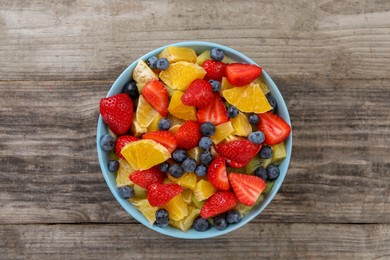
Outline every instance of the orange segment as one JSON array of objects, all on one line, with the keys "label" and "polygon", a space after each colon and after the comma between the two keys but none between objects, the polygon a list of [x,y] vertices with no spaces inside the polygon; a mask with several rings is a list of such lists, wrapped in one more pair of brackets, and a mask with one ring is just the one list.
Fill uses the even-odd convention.
[{"label": "orange segment", "polygon": [[243,113],[239,112],[238,116],[230,119],[235,130],[235,134],[239,136],[243,136],[247,137],[252,131],[252,127],[248,119]]},{"label": "orange segment", "polygon": [[119,168],[117,173],[116,182],[117,187],[120,187],[133,184],[133,183],[129,178],[130,175],[134,170],[124,159],[120,158],[118,160],[119,164]]},{"label": "orange segment", "polygon": [[158,112],[154,117],[152,121],[148,127],[147,128],[147,132],[153,132],[159,130],[158,127],[158,125],[159,121],[163,118]]},{"label": "orange segment", "polygon": [[200,161],[200,155],[202,151],[200,147],[199,148],[198,146],[188,151],[187,152],[188,156],[194,159],[199,163]]},{"label": "orange segment", "polygon": [[194,195],[197,201],[202,201],[208,198],[214,194],[217,191],[215,187],[207,181],[203,180],[200,180],[196,185],[194,192]]},{"label": "orange segment", "polygon": [[177,178],[174,177],[169,174],[167,174],[168,179],[174,183],[178,184],[184,187],[192,190],[196,188],[195,187],[197,183],[197,178],[196,174],[192,172],[193,173],[184,173],[181,177]]},{"label": "orange segment", "polygon": [[222,92],[225,90],[230,89],[235,87],[234,85],[230,84],[226,77],[223,77],[221,81],[221,82],[220,95],[222,95]]},{"label": "orange segment", "polygon": [[267,85],[263,82],[261,78],[260,77],[256,79],[250,84],[254,84],[259,85],[260,88],[265,95],[269,93],[270,91]]},{"label": "orange segment", "polygon": [[186,61],[194,63],[196,60],[197,56],[194,50],[190,48],[184,47],[174,46],[170,46],[166,48],[157,56],[160,60],[160,58],[166,58],[170,63],[174,63],[180,61]]},{"label": "orange segment", "polygon": [[136,81],[139,92],[141,93],[143,86],[147,84],[146,83],[152,80],[158,80],[158,77],[143,60],[140,60],[137,65],[134,69],[133,74],[133,79]]},{"label": "orange segment", "polygon": [[198,209],[192,206],[188,206],[188,212],[189,212],[188,216],[187,216],[182,219],[178,221],[172,220],[171,218],[170,223],[171,225],[180,229],[185,232],[189,230],[191,227],[195,219],[199,216],[200,212],[200,209]]},{"label": "orange segment", "polygon": [[188,210],[187,205],[183,198],[181,194],[180,194],[176,196],[163,206],[163,208],[167,210],[169,214],[169,218],[173,220],[178,221],[182,219],[188,215]]},{"label": "orange segment", "polygon": [[235,130],[233,127],[231,122],[229,121],[227,122],[226,122],[217,126],[216,127],[215,134],[211,136],[212,141],[216,144],[220,143],[223,140],[228,136],[234,132]]},{"label": "orange segment", "polygon": [[158,209],[158,207],[152,207],[149,203],[147,199],[134,198],[130,198],[129,201],[131,203],[141,212],[150,223],[151,224],[153,224],[155,222],[156,218],[156,212]]},{"label": "orange segment", "polygon": [[147,132],[147,128],[145,127],[141,127],[135,118],[134,118],[130,129],[133,135],[137,137],[139,137],[143,134]]},{"label": "orange segment", "polygon": [[141,128],[147,128],[152,122],[157,115],[158,113],[144,98],[141,94],[139,97],[137,108],[136,111],[136,120]]},{"label": "orange segment", "polygon": [[169,113],[178,118],[186,120],[197,120],[196,115],[196,111],[195,107],[191,106],[187,106],[182,103],[181,98],[183,94],[183,92],[179,91],[175,91],[172,96],[169,105],[168,109]]},{"label": "orange segment", "polygon": [[183,200],[187,203],[187,205],[191,204],[192,200],[192,190],[188,189],[186,189],[181,193],[182,195]]}]

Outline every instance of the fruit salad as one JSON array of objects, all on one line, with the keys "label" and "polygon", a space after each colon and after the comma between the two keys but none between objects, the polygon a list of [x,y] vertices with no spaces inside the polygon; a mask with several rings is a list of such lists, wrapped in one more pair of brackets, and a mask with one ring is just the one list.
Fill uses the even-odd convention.
[{"label": "fruit salad", "polygon": [[144,60],[140,60],[133,71],[131,79],[123,88],[123,92],[100,100],[100,113],[109,130],[107,134],[101,137],[100,147],[109,154],[108,168],[115,176],[120,197],[127,200],[139,210],[152,225],[163,228],[169,225],[185,231],[193,228],[199,232],[207,230],[212,226],[219,230],[238,222],[256,205],[260,203],[272,187],[280,172],[278,166],[286,156],[285,140],[290,135],[291,127],[278,114],[277,102],[261,78],[262,68],[256,65],[239,63],[226,56],[220,48],[214,48],[197,54],[192,48],[169,46],[157,55]]}]

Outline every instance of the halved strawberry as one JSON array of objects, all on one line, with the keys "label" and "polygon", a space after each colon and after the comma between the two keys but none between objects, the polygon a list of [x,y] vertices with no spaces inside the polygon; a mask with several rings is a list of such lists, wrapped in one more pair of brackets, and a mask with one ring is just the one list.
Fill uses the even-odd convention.
[{"label": "halved strawberry", "polygon": [[122,156],[121,152],[122,148],[128,143],[136,141],[140,140],[139,139],[139,138],[129,135],[124,135],[119,137],[118,137],[116,141],[115,147],[115,151],[118,156],[123,159],[126,159]]},{"label": "halved strawberry", "polygon": [[125,93],[117,94],[113,96],[101,99],[100,104],[100,113],[103,119],[111,130],[116,134],[119,135],[125,134],[129,129],[131,125],[133,117],[133,103],[129,96]]},{"label": "halved strawberry", "polygon": [[261,145],[256,145],[246,139],[240,140],[235,140],[225,143],[217,145],[215,147],[216,152],[225,159],[228,164],[232,167],[236,168],[240,168],[246,166],[253,158],[257,154],[261,148]]},{"label": "halved strawberry", "polygon": [[205,77],[205,80],[209,80],[211,79],[221,81],[222,79],[225,75],[226,64],[222,62],[213,60],[206,60],[203,64],[202,66],[203,68],[207,73]]},{"label": "halved strawberry", "polygon": [[156,183],[149,185],[147,188],[147,198],[151,206],[155,207],[159,207],[162,206],[168,202],[174,197],[182,192],[184,189],[183,187],[177,184],[163,184]]},{"label": "halved strawberry", "polygon": [[198,108],[202,108],[206,106],[211,102],[213,101],[214,95],[211,84],[208,81],[200,79],[195,79],[190,85],[184,94],[182,95],[181,100],[185,105],[190,106],[194,106]]},{"label": "halved strawberry", "polygon": [[265,112],[267,113],[258,114],[260,120],[258,124],[258,128],[263,132],[265,136],[265,140],[264,143],[268,145],[272,145],[280,143],[284,141],[289,135],[291,131],[291,126],[285,122],[282,118],[277,115],[270,112]]},{"label": "halved strawberry", "polygon": [[223,157],[219,156],[214,159],[210,164],[208,168],[208,172],[207,174],[208,180],[213,186],[219,190],[229,190],[230,188],[229,182],[228,180],[225,161]]},{"label": "halved strawberry", "polygon": [[203,108],[200,108],[197,112],[197,118],[199,123],[201,124],[206,122],[210,122],[214,124],[214,125],[218,125],[227,122],[229,118],[228,117],[227,111],[225,106],[222,101],[220,95],[216,94],[215,93],[213,101],[209,103],[209,105]]},{"label": "halved strawberry", "polygon": [[248,84],[260,76],[262,72],[262,68],[256,65],[252,64],[233,63],[226,66],[226,77],[227,79],[232,85],[237,86],[243,86]]},{"label": "halved strawberry", "polygon": [[169,131],[153,131],[155,132],[150,132],[143,135],[142,138],[145,139],[150,139],[155,141],[161,144],[167,148],[170,153],[172,153],[174,152],[177,146],[177,141],[175,137],[175,134]]},{"label": "halved strawberry", "polygon": [[235,173],[229,173],[228,176],[231,185],[239,201],[245,205],[250,206],[254,205],[260,195],[266,187],[266,183],[260,178],[256,176],[252,175],[243,174]]},{"label": "halved strawberry", "polygon": [[235,206],[237,202],[237,198],[235,194],[231,191],[217,191],[217,192],[207,199],[207,200],[203,206],[202,206],[200,214],[202,218],[207,218],[215,216],[223,213],[231,209]]},{"label": "halved strawberry", "polygon": [[159,166],[155,166],[147,170],[141,170],[132,172],[129,177],[130,180],[139,186],[146,189],[150,184],[157,183],[161,183],[163,182],[165,178],[165,174],[160,170]]},{"label": "halved strawberry", "polygon": [[200,129],[200,125],[195,121],[185,121],[184,124],[180,126],[175,135],[177,142],[177,147],[180,148],[188,150],[193,148],[197,146],[202,135]]},{"label": "halved strawberry", "polygon": [[151,80],[153,81],[149,81],[143,88],[142,91],[142,95],[146,100],[149,103],[159,112],[161,116],[165,117],[168,115],[169,97],[168,91],[166,88],[160,81],[156,80]]}]

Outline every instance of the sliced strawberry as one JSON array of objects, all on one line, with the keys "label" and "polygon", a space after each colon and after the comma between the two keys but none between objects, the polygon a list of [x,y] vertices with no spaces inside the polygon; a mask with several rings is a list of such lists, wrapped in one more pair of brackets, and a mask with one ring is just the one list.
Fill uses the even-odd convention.
[{"label": "sliced strawberry", "polygon": [[265,140],[264,143],[268,145],[272,145],[280,143],[284,141],[289,135],[291,131],[291,126],[285,122],[282,118],[277,115],[270,112],[265,112],[267,113],[258,114],[260,120],[258,124],[258,128],[263,132],[265,136]]},{"label": "sliced strawberry", "polygon": [[225,143],[217,145],[215,147],[216,152],[225,159],[228,164],[232,167],[236,168],[240,168],[246,166],[253,158],[257,154],[261,148],[261,145],[256,145],[246,139],[240,140],[235,140]]},{"label": "sliced strawberry", "polygon": [[213,186],[219,190],[229,190],[230,188],[229,182],[228,180],[225,161],[220,155],[219,157],[215,158],[210,164],[208,168],[208,172],[207,174],[208,180]]},{"label": "sliced strawberry", "polygon": [[175,134],[169,131],[153,131],[155,132],[150,132],[143,135],[142,138],[145,139],[150,139],[155,141],[161,144],[167,148],[170,153],[172,153],[174,152],[177,146],[177,141],[175,137]]},{"label": "sliced strawberry", "polygon": [[248,84],[260,76],[262,72],[262,68],[256,65],[252,64],[233,63],[226,66],[226,77],[227,79],[232,85],[237,86],[243,86]]},{"label": "sliced strawberry", "polygon": [[208,81],[200,79],[195,79],[190,85],[184,94],[182,95],[181,100],[185,105],[190,106],[194,106],[198,108],[202,108],[206,106],[211,102],[213,101],[214,95],[211,84]]},{"label": "sliced strawberry", "polygon": [[155,207],[159,207],[162,206],[168,202],[174,197],[182,192],[184,189],[183,187],[177,184],[165,184],[156,183],[149,185],[147,188],[147,198],[151,206]]},{"label": "sliced strawberry", "polygon": [[150,184],[157,183],[161,183],[163,182],[165,178],[165,174],[160,170],[159,166],[155,166],[147,170],[141,170],[132,172],[129,177],[130,180],[139,186],[146,189]]},{"label": "sliced strawberry", "polygon": [[217,192],[207,199],[207,200],[203,206],[202,206],[200,214],[202,218],[207,218],[215,216],[223,213],[231,209],[235,206],[237,202],[237,198],[235,194],[231,191],[217,191]]},{"label": "sliced strawberry", "polygon": [[222,79],[225,75],[226,64],[222,62],[218,61],[210,60],[208,60],[204,62],[202,66],[203,68],[207,73],[205,77],[206,80],[210,80],[211,79],[221,81]]},{"label": "sliced strawberry", "polygon": [[209,103],[209,105],[203,108],[200,108],[197,113],[197,118],[199,123],[201,124],[206,122],[210,122],[214,124],[214,125],[218,125],[227,122],[229,118],[228,117],[227,111],[225,106],[222,101],[221,97],[217,94],[215,94],[214,99],[213,101]]},{"label": "sliced strawberry", "polygon": [[180,126],[175,135],[177,142],[177,147],[180,148],[188,150],[193,148],[197,146],[202,135],[200,129],[200,125],[195,121],[187,121],[181,126]]},{"label": "sliced strawberry", "polygon": [[149,104],[150,104],[159,112],[161,116],[165,117],[168,115],[169,97],[168,91],[166,88],[160,81],[156,80],[151,80],[153,81],[149,81],[143,88],[142,91],[142,95],[146,100]]},{"label": "sliced strawberry", "polygon": [[103,119],[111,130],[116,134],[119,135],[125,134],[129,129],[131,125],[133,116],[133,103],[129,96],[125,93],[117,94],[113,96],[101,99],[100,104],[100,113]]},{"label": "sliced strawberry", "polygon": [[125,159],[122,155],[121,152],[122,148],[127,144],[132,142],[140,140],[139,139],[139,138],[129,135],[125,135],[118,137],[116,141],[115,149],[116,153],[120,158]]},{"label": "sliced strawberry", "polygon": [[243,174],[235,173],[229,173],[228,176],[231,185],[239,201],[245,205],[250,206],[254,205],[260,195],[266,187],[266,183],[260,178],[256,176],[252,175]]}]

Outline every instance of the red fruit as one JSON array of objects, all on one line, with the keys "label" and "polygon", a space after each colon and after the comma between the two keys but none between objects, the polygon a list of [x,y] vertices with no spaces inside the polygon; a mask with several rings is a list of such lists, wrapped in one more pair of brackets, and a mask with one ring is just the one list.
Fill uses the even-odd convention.
[{"label": "red fruit", "polygon": [[214,95],[211,84],[208,81],[200,79],[195,79],[190,85],[186,91],[181,98],[181,100],[185,105],[190,106],[194,106],[198,108],[202,108],[206,106],[211,102],[213,101]]},{"label": "red fruit", "polygon": [[165,184],[156,183],[149,185],[147,188],[147,198],[151,206],[156,207],[162,206],[168,202],[174,197],[182,192],[184,189],[183,187],[177,184]]},{"label": "red fruit", "polygon": [[258,124],[258,128],[263,132],[265,136],[265,140],[264,143],[268,145],[272,145],[280,143],[284,141],[289,135],[291,131],[291,126],[286,123],[282,118],[277,115],[270,112],[266,112],[258,115],[260,119],[259,123]]},{"label": "red fruit", "polygon": [[180,148],[187,150],[191,149],[197,146],[202,135],[200,129],[200,125],[195,121],[186,121],[177,131],[175,135],[177,142],[177,147]]},{"label": "red fruit", "polygon": [[208,60],[204,62],[202,66],[205,70],[207,73],[205,77],[206,80],[210,80],[211,79],[220,81],[223,79],[221,78],[225,76],[225,70],[227,65],[225,63],[218,61],[210,60]]},{"label": "red fruit", "polygon": [[200,124],[207,122],[210,122],[214,124],[214,125],[218,125],[227,122],[229,118],[228,117],[226,108],[222,101],[220,96],[217,94],[214,95],[214,101],[210,102],[208,106],[199,109],[197,113],[197,119]]},{"label": "red fruit", "polygon": [[266,183],[260,178],[256,176],[252,175],[243,174],[235,173],[229,173],[228,176],[231,185],[239,201],[245,205],[250,206],[254,205],[260,195],[266,187]]},{"label": "red fruit", "polygon": [[226,66],[226,77],[227,79],[232,85],[237,86],[243,86],[248,84],[260,76],[262,72],[262,68],[256,65],[252,64],[233,63]]},{"label": "red fruit", "polygon": [[240,168],[246,166],[253,158],[259,151],[262,145],[256,145],[246,139],[236,140],[214,146],[218,154],[223,157],[230,166],[236,168]]},{"label": "red fruit", "polygon": [[135,171],[134,172],[130,174],[129,179],[133,182],[141,187],[146,189],[148,186],[154,183],[161,183],[163,182],[165,178],[165,174],[160,170],[159,166],[155,166],[147,170],[143,170]]},{"label": "red fruit", "polygon": [[230,187],[227,175],[225,160],[221,157],[220,156],[216,158],[210,163],[210,164],[208,168],[208,172],[207,174],[208,180],[213,186],[219,190],[228,190],[231,188]]},{"label": "red fruit", "polygon": [[120,158],[125,159],[122,155],[121,152],[122,148],[127,144],[132,142],[140,140],[139,139],[139,138],[129,135],[125,135],[118,137],[116,141],[115,149],[116,153]]},{"label": "red fruit", "polygon": [[116,134],[119,135],[125,134],[130,128],[133,116],[133,102],[127,94],[123,93],[121,94],[117,94],[113,96],[101,99],[100,104],[100,113],[103,119],[111,130]]},{"label": "red fruit", "polygon": [[161,116],[165,117],[168,115],[169,97],[168,91],[166,88],[160,81],[156,80],[151,80],[153,81],[149,81],[143,88],[142,91],[142,95],[146,100],[149,103],[159,112]]},{"label": "red fruit", "polygon": [[155,132],[150,132],[143,135],[142,138],[145,139],[150,139],[155,141],[161,144],[167,148],[170,153],[173,153],[175,150],[177,146],[177,142],[175,136],[175,134],[169,131],[153,131]]},{"label": "red fruit", "polygon": [[231,209],[235,206],[237,202],[237,198],[235,194],[231,191],[218,191],[209,198],[207,200],[203,206],[202,206],[200,214],[202,218],[207,218],[215,216],[225,212]]}]

